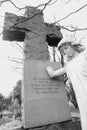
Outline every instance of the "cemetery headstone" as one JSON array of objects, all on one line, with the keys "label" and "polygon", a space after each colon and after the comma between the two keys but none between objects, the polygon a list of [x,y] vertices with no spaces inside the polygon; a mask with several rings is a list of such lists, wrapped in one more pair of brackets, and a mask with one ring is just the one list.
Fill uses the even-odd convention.
[{"label": "cemetery headstone", "polygon": [[57,69],[61,67],[60,63],[56,63],[47,61],[33,60],[25,60],[24,65],[24,85],[22,93],[23,93],[23,123],[25,128],[27,128],[41,126],[48,124],[60,122],[68,120],[72,119],[71,118],[70,109],[68,103],[67,97],[66,95],[66,91],[64,86],[63,77],[50,79],[50,78],[46,71],[46,67],[49,65],[50,65],[55,69]]}]

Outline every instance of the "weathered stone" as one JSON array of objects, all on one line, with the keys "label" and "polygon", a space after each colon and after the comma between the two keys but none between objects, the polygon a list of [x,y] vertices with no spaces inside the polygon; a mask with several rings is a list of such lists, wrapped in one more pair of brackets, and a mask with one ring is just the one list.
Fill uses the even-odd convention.
[{"label": "weathered stone", "polygon": [[35,60],[25,60],[24,63],[24,82],[23,95],[24,99],[23,106],[23,123],[25,128],[40,126],[47,124],[55,123],[60,122],[71,119],[70,109],[68,104],[67,95],[66,97],[66,92],[63,81],[63,77],[62,77],[59,79],[50,79],[46,71],[46,67],[49,65],[50,65],[55,69],[57,69],[61,67],[60,63],[55,63],[47,61]]},{"label": "weathered stone", "polygon": [[14,14],[10,13],[7,13],[6,11],[5,16],[4,24],[3,33],[3,40],[16,41],[24,41],[25,36],[25,32],[21,31],[23,30],[20,31],[20,29],[15,29],[11,27],[17,22],[25,19],[25,17],[21,16],[20,17]]},{"label": "weathered stone", "polygon": [[39,10],[33,7],[26,7],[25,15],[23,16],[18,16],[14,14],[10,13],[5,13],[4,27],[3,32],[3,40],[16,41],[24,41],[25,37],[25,33],[26,33],[30,32],[33,36],[34,33],[36,38],[37,35],[41,40],[41,37],[44,37],[44,42],[46,39],[46,35],[50,34],[54,34],[55,35],[60,39],[62,38],[62,35],[60,31],[60,27],[56,26],[52,24],[45,23],[43,17],[43,13],[42,15],[41,10]]},{"label": "weathered stone", "polygon": [[28,36],[28,40],[26,37],[25,42],[25,46],[24,50],[25,56],[27,59],[32,59],[32,60],[36,59],[43,60],[49,60],[49,56],[47,42],[45,40],[43,35],[39,36],[38,36],[35,34],[33,34],[31,38],[31,34],[29,39],[29,34]]},{"label": "weathered stone", "polygon": [[23,42],[25,38],[25,33],[24,32],[16,31],[3,30],[3,40],[16,41],[14,40],[21,42]]}]

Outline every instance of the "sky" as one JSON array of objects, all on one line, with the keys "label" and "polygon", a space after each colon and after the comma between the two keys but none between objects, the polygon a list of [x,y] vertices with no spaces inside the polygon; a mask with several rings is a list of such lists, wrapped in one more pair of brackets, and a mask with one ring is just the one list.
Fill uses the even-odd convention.
[{"label": "sky", "polygon": [[[15,86],[17,81],[23,78],[22,70],[17,72],[15,69],[17,65],[17,64],[9,60],[8,61],[8,57],[19,58],[23,59],[23,53],[20,48],[17,47],[15,43],[15,42],[10,43],[9,41],[3,41],[2,36],[1,34],[0,37],[0,93],[3,93],[4,96],[8,96],[11,91],[12,91],[14,86]],[[71,0],[69,3],[69,0],[58,0],[56,3],[47,7],[44,12],[44,21],[50,23],[54,22],[66,16],[71,12],[75,11],[76,10],[82,6],[87,3],[87,1],[85,0]],[[84,8],[84,9],[64,20],[59,23],[60,25],[69,26],[73,25],[74,26],[80,28],[87,27],[87,7]],[[0,8],[0,31],[1,33],[3,28],[4,22],[4,18],[5,12],[13,13],[19,15],[24,15],[24,10],[19,11],[9,2],[7,2],[3,4],[2,5]],[[43,3],[47,2],[49,0],[23,0],[25,1],[17,0],[12,0],[15,4],[16,5],[19,7],[32,6],[36,6]],[[87,31],[78,31],[80,32],[76,33],[77,41],[79,41],[82,39],[85,46],[86,46],[87,36]],[[64,30],[62,30],[63,35],[72,35],[71,33]],[[54,3],[55,0],[53,0]],[[22,45],[24,44],[22,43],[21,43]],[[20,66],[19,63],[18,66]]]}]

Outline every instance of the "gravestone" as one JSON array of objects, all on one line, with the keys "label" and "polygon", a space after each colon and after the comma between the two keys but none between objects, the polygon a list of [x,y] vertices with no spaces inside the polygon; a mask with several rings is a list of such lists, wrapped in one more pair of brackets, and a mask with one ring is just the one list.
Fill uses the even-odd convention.
[{"label": "gravestone", "polygon": [[[51,34],[59,38],[59,41],[62,37],[59,27],[52,24],[44,23],[43,16],[42,12],[36,8],[32,7],[26,7],[25,15],[23,16],[18,16],[13,14],[7,13],[6,13],[3,32],[3,40],[16,41],[24,41],[24,72],[23,77],[22,98],[22,103],[23,101],[22,110],[22,116],[23,126],[26,128],[37,129],[39,130],[39,126],[45,125],[44,126],[41,130],[50,129],[54,130],[58,129],[65,130],[69,130],[67,126],[69,125],[69,129],[71,125],[75,123],[69,123],[68,119],[71,119],[70,115],[70,111],[68,106],[66,94],[63,82],[62,77],[59,79],[50,79],[46,71],[46,66],[51,65],[54,69],[58,69],[58,64],[61,68],[60,63],[53,63],[49,62],[49,56],[48,47],[46,39],[46,37],[51,35],[49,34]],[[80,130],[76,124],[75,125],[76,130]],[[37,127],[38,128],[33,128],[33,127]],[[51,124],[49,125],[46,124]]]},{"label": "gravestone", "polygon": [[70,120],[71,118],[70,110],[67,99],[65,87],[64,86],[63,77],[61,77],[58,79],[50,79],[50,78],[46,71],[46,67],[49,65],[50,65],[55,69],[57,69],[61,67],[60,63],[53,63],[48,61],[34,60],[25,60],[24,63],[24,79],[23,95],[23,101],[24,99],[23,106],[23,123],[25,128],[29,128],[33,127],[42,126],[48,124],[49,124],[66,121],[66,120]]},{"label": "gravestone", "polygon": [[[56,30],[55,32],[56,34],[59,33],[59,30],[55,29],[57,28],[51,25],[51,29],[46,29],[47,25],[46,27],[47,24],[44,24],[43,15],[41,14],[29,21],[29,27],[31,24],[31,28],[35,33],[28,32],[26,35],[25,40],[25,45],[24,52],[25,56],[24,65],[24,88],[22,94],[23,92],[23,115],[24,127],[27,128],[35,127],[45,125],[51,123],[60,122],[65,120],[69,120],[71,119],[70,112],[67,99],[66,98],[65,90],[63,82],[63,80],[60,82],[59,80],[59,84],[61,85],[58,85],[58,81],[51,80],[47,74],[46,71],[46,66],[50,64],[49,63],[57,67],[58,65],[58,63],[53,63],[48,62],[49,60],[49,54],[47,46],[48,46],[46,40],[46,33],[48,32]],[[40,10],[38,10],[34,8],[27,8],[25,15],[26,17],[35,15],[36,13],[40,13]],[[58,93],[57,92],[58,90],[57,85],[60,88]],[[52,88],[55,87],[55,88],[53,91]],[[55,85],[54,85],[56,82],[56,88]],[[59,66],[60,68],[60,64],[59,62]],[[60,90],[61,89],[62,87],[62,90]]]}]

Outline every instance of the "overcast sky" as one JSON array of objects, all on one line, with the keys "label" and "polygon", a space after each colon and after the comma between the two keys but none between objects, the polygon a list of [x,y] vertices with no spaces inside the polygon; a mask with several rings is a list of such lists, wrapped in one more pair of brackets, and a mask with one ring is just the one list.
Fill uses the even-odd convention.
[{"label": "overcast sky", "polygon": [[[12,91],[13,87],[15,86],[17,81],[22,78],[22,74],[20,74],[16,72],[13,70],[13,66],[17,64],[14,64],[10,61],[8,60],[8,56],[10,56],[22,58],[23,56],[23,55],[18,48],[13,47],[8,41],[4,41],[2,40],[2,36],[0,36],[0,92],[4,94],[6,96],[8,96],[9,92]],[[67,4],[68,0],[58,0],[54,5],[48,6],[44,12],[44,18],[45,22],[51,23],[56,21],[64,17],[71,12],[74,11],[80,7],[87,3],[87,1],[85,0],[71,0],[71,2]],[[87,7],[85,8],[77,13],[78,14],[72,15],[68,18],[59,23],[62,25],[73,25],[77,27],[87,27]],[[8,2],[6,3],[4,3],[0,8],[0,32],[2,31],[2,27],[4,23],[4,16],[5,12],[7,12],[14,13],[18,15],[23,15],[25,10],[19,11],[12,5]],[[48,0],[15,0],[11,0],[19,7],[23,7],[27,5],[28,6],[36,6],[43,3],[47,2]],[[85,35],[86,37],[87,32],[83,33],[84,32],[79,32],[77,35],[79,40],[80,39]],[[66,34],[66,31],[62,31],[65,32]],[[79,37],[78,35],[79,33]]]}]

